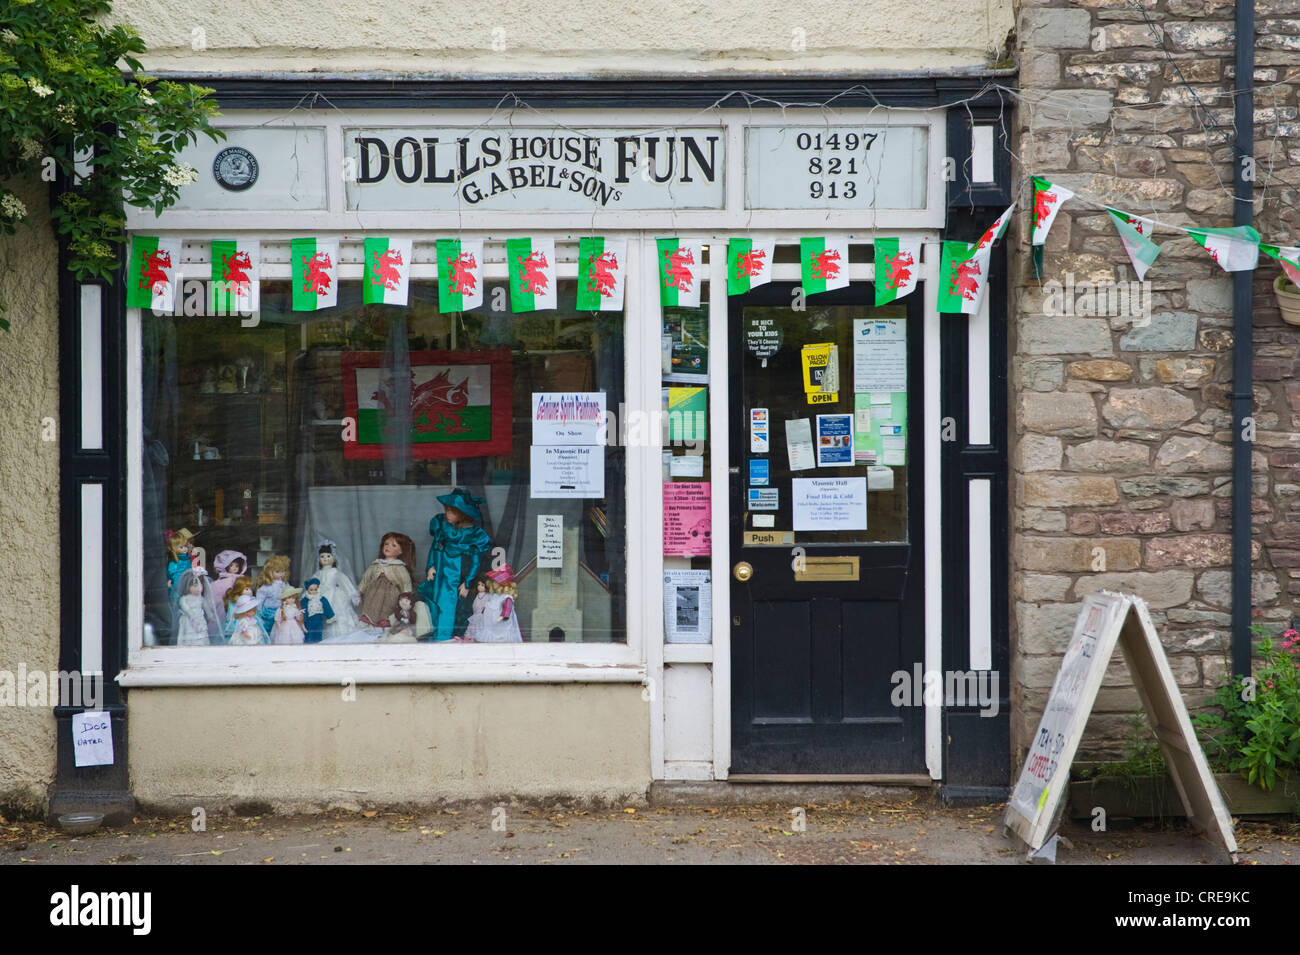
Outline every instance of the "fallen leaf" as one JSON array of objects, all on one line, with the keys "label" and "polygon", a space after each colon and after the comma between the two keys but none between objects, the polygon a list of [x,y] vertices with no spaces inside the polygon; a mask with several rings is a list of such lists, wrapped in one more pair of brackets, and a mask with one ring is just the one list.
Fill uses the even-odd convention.
[{"label": "fallen leaf", "polygon": [[377,816],[378,812],[375,810],[371,810],[367,811],[363,811],[361,814],[366,818],[373,818]]},{"label": "fallen leaf", "polygon": [[210,854],[214,856],[220,856],[224,854],[224,851],[220,850],[210,850]]},{"label": "fallen leaf", "polygon": [[268,863],[273,862],[275,857],[268,857],[263,859],[263,863]]},{"label": "fallen leaf", "polygon": [[627,814],[635,814],[637,809],[633,808],[626,808],[622,811]]}]

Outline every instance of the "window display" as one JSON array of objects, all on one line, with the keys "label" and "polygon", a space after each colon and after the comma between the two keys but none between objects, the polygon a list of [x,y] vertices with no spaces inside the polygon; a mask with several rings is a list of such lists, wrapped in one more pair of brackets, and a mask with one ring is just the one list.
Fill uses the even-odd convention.
[{"label": "window display", "polygon": [[[504,281],[485,280],[479,309],[440,313],[437,283],[411,278],[408,305],[366,304],[360,281],[337,282],[337,307],[295,311],[291,282],[262,280],[258,320],[246,327],[239,317],[141,314],[145,610],[147,646],[393,643],[626,642],[625,449],[603,439],[580,446],[535,446],[531,438],[534,397],[540,394],[598,396],[600,409],[624,402],[623,311],[577,311],[577,281],[555,279],[556,308],[521,313],[491,308],[510,301]],[[555,467],[533,474],[538,448],[580,456],[581,486],[547,495],[546,484],[574,470]]]}]

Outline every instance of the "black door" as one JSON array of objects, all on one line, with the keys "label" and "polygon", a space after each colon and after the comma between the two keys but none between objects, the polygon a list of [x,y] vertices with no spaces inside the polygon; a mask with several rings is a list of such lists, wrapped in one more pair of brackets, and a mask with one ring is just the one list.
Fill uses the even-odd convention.
[{"label": "black door", "polygon": [[[729,301],[731,449],[730,504],[732,624],[732,773],[924,773],[922,688],[901,693],[898,671],[912,681],[923,663],[922,304],[920,289],[899,303],[873,308],[870,284],[817,295],[800,311],[791,307],[793,286],[774,283]],[[835,385],[817,363],[833,344],[838,391],[809,393],[805,387]],[[792,436],[806,461],[810,443],[813,467],[792,470],[786,446]],[[750,417],[755,410],[767,409],[768,437],[766,453]],[[804,345],[824,346],[810,350],[808,371],[803,360]]]}]

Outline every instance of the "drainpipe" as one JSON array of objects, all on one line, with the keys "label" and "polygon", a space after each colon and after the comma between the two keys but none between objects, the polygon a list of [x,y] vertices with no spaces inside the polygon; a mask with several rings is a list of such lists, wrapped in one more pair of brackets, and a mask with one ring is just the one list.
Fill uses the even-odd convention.
[{"label": "drainpipe", "polygon": [[[1250,629],[1252,615],[1251,570],[1252,518],[1251,443],[1244,438],[1245,419],[1253,414],[1253,369],[1252,297],[1253,271],[1237,271],[1233,275],[1233,321],[1234,333],[1232,415],[1234,425],[1232,471],[1232,673],[1246,675],[1251,674],[1252,643]],[[1238,0],[1235,6],[1235,81],[1234,110],[1235,130],[1234,157],[1234,225],[1249,225],[1253,220],[1253,182],[1246,180],[1246,157],[1253,157],[1253,86],[1255,22],[1255,0]]]}]

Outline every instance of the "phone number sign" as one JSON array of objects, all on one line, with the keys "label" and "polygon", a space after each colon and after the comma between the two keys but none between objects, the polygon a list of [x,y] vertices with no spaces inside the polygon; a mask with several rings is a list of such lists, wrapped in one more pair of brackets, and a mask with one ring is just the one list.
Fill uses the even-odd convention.
[{"label": "phone number sign", "polygon": [[879,126],[850,125],[842,126],[750,126],[745,129],[745,197],[747,209],[924,209],[926,205],[926,178],[929,143],[928,127],[919,125]]}]

